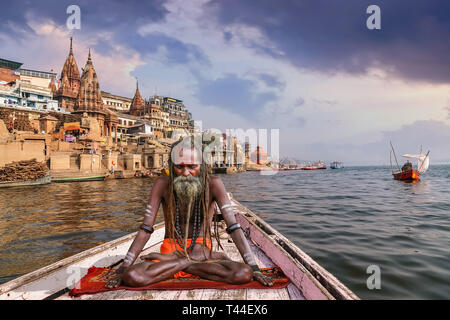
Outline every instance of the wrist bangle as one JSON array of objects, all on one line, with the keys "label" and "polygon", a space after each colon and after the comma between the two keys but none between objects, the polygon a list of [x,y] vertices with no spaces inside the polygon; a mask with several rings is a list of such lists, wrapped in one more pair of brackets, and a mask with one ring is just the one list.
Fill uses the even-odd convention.
[{"label": "wrist bangle", "polygon": [[253,272],[260,272],[260,270],[258,266],[256,265],[248,265],[252,268]]},{"label": "wrist bangle", "polygon": [[232,225],[226,229],[226,231],[229,235],[230,234],[234,231],[240,228],[241,228],[240,224],[236,223]]},{"label": "wrist bangle", "polygon": [[140,227],[140,229],[144,231],[149,234],[152,234],[154,232],[154,228],[151,226],[145,225],[147,224],[142,224]]}]

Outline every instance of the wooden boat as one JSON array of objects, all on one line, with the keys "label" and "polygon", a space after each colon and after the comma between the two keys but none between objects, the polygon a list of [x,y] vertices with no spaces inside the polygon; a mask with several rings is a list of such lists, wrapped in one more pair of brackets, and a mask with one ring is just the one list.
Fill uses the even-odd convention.
[{"label": "wooden boat", "polygon": [[[403,181],[408,182],[416,182],[420,181],[420,175],[426,172],[429,166],[429,155],[430,151],[425,155],[422,154],[422,150],[421,149],[420,154],[416,155],[410,154],[403,154],[402,157],[407,158],[417,159],[417,164],[416,169],[413,169],[412,164],[408,162],[401,168],[399,167],[395,153],[395,151],[391,142],[391,149],[392,147],[390,158],[392,174],[394,179]],[[394,171],[392,164],[392,155],[394,155],[395,160],[397,164],[398,171]]]},{"label": "wooden boat", "polygon": [[321,170],[326,169],[326,165],[321,161],[316,161],[318,162],[313,162],[312,164],[302,167],[302,170]]},{"label": "wooden boat", "polygon": [[413,169],[411,169],[411,170],[395,172],[394,171],[393,176],[395,180],[410,181],[415,181],[419,180],[420,174],[421,173]]},{"label": "wooden boat", "polygon": [[295,165],[282,166],[282,167],[277,168],[273,168],[273,170],[278,171],[286,171],[297,170],[301,170],[302,168],[295,164]]},{"label": "wooden boat", "polygon": [[57,183],[74,182],[95,181],[102,181],[106,179],[109,175],[110,174],[101,174],[103,175],[88,176],[76,177],[58,178],[54,178],[50,181],[53,182]]},{"label": "wooden boat", "polygon": [[48,174],[41,178],[36,179],[32,180],[26,180],[8,181],[4,181],[0,182],[0,188],[11,187],[33,186],[36,185],[48,184],[52,182],[52,178],[51,174],[48,173]]},{"label": "wooden boat", "polygon": [[330,168],[333,169],[340,169],[344,167],[343,162],[335,161],[334,161],[330,164]]},{"label": "wooden boat", "polygon": [[[51,299],[63,300],[70,299],[97,300],[128,299],[175,300],[309,300],[359,299],[354,293],[300,249],[271,226],[248,209],[229,196],[236,213],[236,218],[244,230],[257,262],[260,267],[280,266],[284,273],[292,282],[284,289],[240,289],[226,290],[206,289],[184,290],[156,290],[138,291],[118,290],[89,295],[83,295],[77,299],[69,297],[68,292],[87,272],[88,268],[94,265],[98,267],[111,267],[120,265],[137,233],[133,233],[77,254],[15,279],[0,286],[0,299],[21,299],[28,300]],[[142,256],[153,251],[159,251],[164,235],[164,223],[155,225],[155,231],[141,253]],[[221,242],[227,255],[235,261],[242,261],[235,245],[224,238]],[[222,232],[221,238],[228,236],[221,227]]]}]

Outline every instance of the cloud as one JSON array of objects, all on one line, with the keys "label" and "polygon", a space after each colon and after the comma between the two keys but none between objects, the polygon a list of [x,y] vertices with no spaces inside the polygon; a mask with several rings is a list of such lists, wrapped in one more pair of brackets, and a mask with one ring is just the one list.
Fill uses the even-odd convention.
[{"label": "cloud", "polygon": [[272,92],[258,92],[256,83],[251,80],[241,78],[234,74],[227,74],[215,80],[202,79],[204,80],[199,81],[197,95],[201,103],[205,105],[214,105],[219,107],[224,110],[237,114],[249,119],[257,117],[264,107],[264,105],[276,99],[276,95]]},{"label": "cloud", "polygon": [[368,30],[365,24],[368,16],[365,9],[374,2],[369,0],[327,1],[306,1],[286,0],[281,3],[271,0],[227,1],[213,0],[208,5],[225,29],[243,25],[262,38],[270,39],[270,45],[264,46],[247,41],[247,45],[252,46],[278,59],[283,57],[298,67],[330,73],[344,72],[352,74],[364,74],[371,68],[383,69],[390,74],[412,80],[450,83],[450,65],[447,60],[450,52],[450,2],[444,0],[429,2],[417,0],[404,3],[393,1],[382,1],[378,3],[381,9],[381,30]]},{"label": "cloud", "polygon": [[[34,32],[28,25],[30,16],[35,22],[40,22],[45,21],[50,18],[59,26],[64,26],[69,15],[65,12],[70,5],[75,4],[79,6],[81,10],[81,30],[89,32],[94,31],[117,30],[121,30],[125,32],[132,30],[136,30],[136,26],[148,21],[162,21],[167,11],[164,6],[165,0],[142,1],[136,0],[123,1],[117,0],[100,0],[96,1],[82,0],[75,1],[67,0],[52,1],[50,0],[40,0],[39,3],[32,1],[21,1],[9,2],[8,5],[3,5],[0,14],[0,18],[3,26],[11,22],[29,32]],[[9,28],[5,31],[15,34],[18,31],[14,28]]]},{"label": "cloud", "polygon": [[[401,132],[399,145],[405,145],[407,131],[402,125],[415,123],[415,127],[432,130],[426,135],[438,139],[431,127],[440,132],[450,124],[450,108],[448,101],[449,12],[449,5],[444,2],[439,10],[436,3],[411,1],[400,6],[398,2],[379,2],[382,12],[382,30],[370,31],[365,27],[367,0],[329,1],[260,0],[239,1],[193,0],[189,1],[173,0],[141,2],[103,1],[78,1],[82,11],[82,30],[69,31],[65,26],[69,1],[52,2],[44,0],[38,5],[30,1],[11,2],[0,14],[3,24],[0,34],[2,58],[24,62],[24,68],[60,71],[68,52],[69,36],[74,35],[74,52],[79,67],[83,67],[90,47],[102,90],[125,96],[133,96],[135,88],[134,76],[138,77],[141,94],[145,97],[156,93],[181,99],[197,121],[202,119],[205,127],[227,128],[236,127],[279,128],[284,152],[316,158],[342,156],[351,159],[383,158],[388,134],[391,139]],[[443,120],[444,128],[433,124],[418,121]],[[437,140],[445,146],[445,140]]]},{"label": "cloud", "polygon": [[279,80],[277,77],[270,74],[265,73],[261,73],[260,75],[259,73],[259,79],[261,80],[269,87],[275,88],[283,90],[285,87],[285,83]]}]

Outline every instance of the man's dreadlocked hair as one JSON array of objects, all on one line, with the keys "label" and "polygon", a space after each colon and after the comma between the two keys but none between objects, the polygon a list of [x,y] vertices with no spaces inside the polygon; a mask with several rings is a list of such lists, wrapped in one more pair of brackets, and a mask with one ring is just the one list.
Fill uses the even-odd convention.
[{"label": "man's dreadlocked hair", "polygon": [[[196,144],[193,136],[189,136],[172,144],[168,162],[169,166],[169,178],[167,202],[165,206],[167,212],[164,212],[168,234],[171,239],[179,239],[185,246],[188,236],[187,232],[184,237],[186,239],[181,239],[181,236],[175,228],[175,222],[176,206],[174,184],[174,180],[175,176],[174,171],[174,165],[172,155],[175,148],[194,149],[202,160],[202,156],[204,147],[202,144]],[[210,229],[211,228],[208,217],[210,192],[209,187],[209,166],[206,161],[201,160],[200,176],[200,181],[202,186],[200,194],[200,208],[203,218],[203,246],[206,247],[206,239],[212,240]],[[214,236],[217,241],[218,247],[222,248],[220,241],[218,230],[218,219],[217,215],[214,215]],[[185,253],[187,256],[187,248],[184,248]],[[191,221],[186,221],[188,225]],[[211,143],[214,139],[207,144]],[[212,245],[210,250],[212,251]]]}]

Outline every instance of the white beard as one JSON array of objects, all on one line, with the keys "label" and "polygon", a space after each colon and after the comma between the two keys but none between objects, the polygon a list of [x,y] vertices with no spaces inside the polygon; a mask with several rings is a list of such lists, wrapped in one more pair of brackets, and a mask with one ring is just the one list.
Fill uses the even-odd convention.
[{"label": "white beard", "polygon": [[190,176],[186,177],[182,176],[174,177],[174,190],[179,200],[182,207],[184,207],[191,204],[200,193],[202,188],[201,182],[199,177]]},{"label": "white beard", "polygon": [[[179,201],[180,211],[185,214],[185,240],[188,234],[189,228],[189,223],[193,206],[196,198],[201,193],[202,185],[199,177],[190,176],[186,177],[182,176],[174,177],[174,190],[176,194]],[[184,245],[186,248],[187,244],[185,241]]]}]

